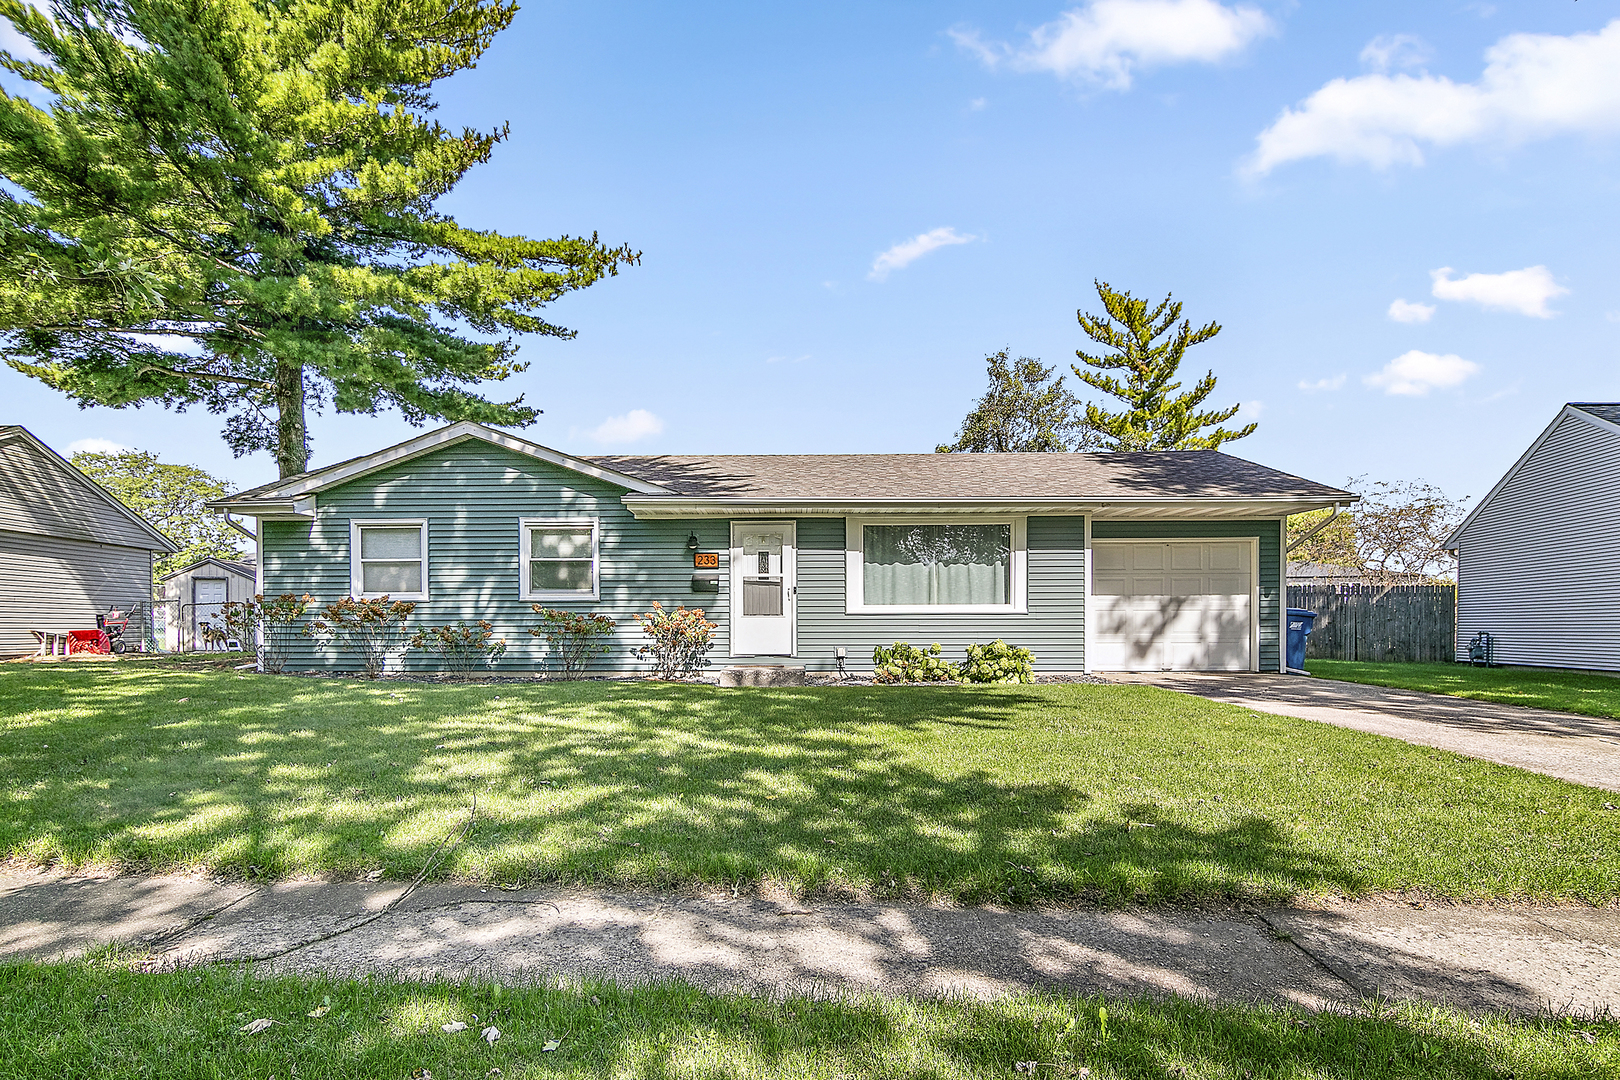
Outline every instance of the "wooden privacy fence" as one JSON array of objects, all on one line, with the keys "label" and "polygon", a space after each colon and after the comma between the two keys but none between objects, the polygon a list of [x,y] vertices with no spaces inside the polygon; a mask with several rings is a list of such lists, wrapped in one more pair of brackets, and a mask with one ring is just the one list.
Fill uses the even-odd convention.
[{"label": "wooden privacy fence", "polygon": [[1396,662],[1449,661],[1455,658],[1456,588],[1451,584],[1415,584],[1384,586],[1358,584],[1350,585],[1288,585],[1287,606],[1318,612],[1313,631],[1307,641],[1307,658]]}]

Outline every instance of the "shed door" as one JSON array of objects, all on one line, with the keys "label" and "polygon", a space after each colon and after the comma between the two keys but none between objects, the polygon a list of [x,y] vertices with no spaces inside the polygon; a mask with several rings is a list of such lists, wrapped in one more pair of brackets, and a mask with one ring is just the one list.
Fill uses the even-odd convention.
[{"label": "shed door", "polygon": [[1092,596],[1087,644],[1092,670],[1253,670],[1254,604],[1253,543],[1246,540],[1229,541],[1114,541],[1093,543]]},{"label": "shed door", "polygon": [[200,648],[203,643],[201,624],[207,622],[217,625],[223,606],[227,600],[227,581],[223,579],[193,579],[193,648]]}]

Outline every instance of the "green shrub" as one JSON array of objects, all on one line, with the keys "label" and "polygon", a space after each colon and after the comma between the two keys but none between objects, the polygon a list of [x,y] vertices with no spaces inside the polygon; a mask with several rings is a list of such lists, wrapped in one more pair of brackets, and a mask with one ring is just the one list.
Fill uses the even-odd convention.
[{"label": "green shrub", "polygon": [[881,683],[904,683],[958,681],[961,677],[957,665],[941,658],[942,646],[936,642],[925,650],[897,640],[892,647],[877,646],[873,651],[874,681]]},{"label": "green shrub", "polygon": [[494,636],[492,624],[485,619],[470,625],[464,621],[440,626],[431,626],[417,631],[407,642],[408,647],[437,655],[442,668],[457,676],[466,677],[482,667],[492,665],[507,650],[505,640]]},{"label": "green shrub", "polygon": [[599,614],[586,614],[532,604],[531,608],[543,621],[527,630],[532,636],[545,638],[560,661],[563,679],[576,679],[582,677],[590,656],[607,653],[610,647],[607,639],[615,633],[616,623],[612,618]]},{"label": "green shrub", "polygon": [[650,641],[636,650],[637,654],[652,659],[656,678],[673,679],[699,672],[707,663],[707,655],[714,646],[713,634],[718,626],[708,620],[702,610],[679,607],[673,611],[665,611],[660,603],[655,601],[652,612],[635,616]]},{"label": "green shrub", "polygon": [[415,611],[415,602],[392,601],[387,594],[377,598],[342,598],[327,605],[303,630],[304,634],[336,643],[359,652],[366,675],[374,680],[384,673],[388,654],[402,641],[405,623]]},{"label": "green shrub", "polygon": [[1009,645],[999,638],[986,645],[970,644],[967,648],[967,661],[962,670],[964,681],[976,683],[1033,683],[1032,663],[1034,658],[1029,650]]}]

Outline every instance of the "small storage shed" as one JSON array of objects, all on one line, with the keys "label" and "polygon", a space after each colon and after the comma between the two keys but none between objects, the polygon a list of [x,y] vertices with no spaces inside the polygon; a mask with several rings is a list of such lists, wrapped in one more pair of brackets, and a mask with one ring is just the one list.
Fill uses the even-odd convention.
[{"label": "small storage shed", "polygon": [[34,632],[96,628],[96,617],[113,607],[147,606],[152,591],[152,558],[178,550],[173,542],[20,426],[0,426],[0,656],[24,655],[39,648]]},{"label": "small storage shed", "polygon": [[1458,554],[1457,659],[1467,660],[1469,643],[1480,633],[1492,635],[1495,660],[1509,664],[1620,671],[1620,512],[1620,403],[1570,402],[1456,529],[1445,545]]},{"label": "small storage shed", "polygon": [[163,622],[162,640],[165,651],[184,652],[203,650],[206,646],[200,625],[217,617],[225,603],[251,599],[257,592],[257,568],[254,562],[211,558],[205,558],[175,571],[161,579]]}]

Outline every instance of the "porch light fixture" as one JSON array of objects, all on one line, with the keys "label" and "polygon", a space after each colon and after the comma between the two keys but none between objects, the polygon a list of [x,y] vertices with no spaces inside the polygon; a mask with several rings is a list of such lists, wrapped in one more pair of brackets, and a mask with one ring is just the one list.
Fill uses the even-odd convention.
[{"label": "porch light fixture", "polygon": [[687,550],[697,551],[700,545],[699,539],[694,533],[690,533],[686,543]]}]

